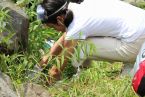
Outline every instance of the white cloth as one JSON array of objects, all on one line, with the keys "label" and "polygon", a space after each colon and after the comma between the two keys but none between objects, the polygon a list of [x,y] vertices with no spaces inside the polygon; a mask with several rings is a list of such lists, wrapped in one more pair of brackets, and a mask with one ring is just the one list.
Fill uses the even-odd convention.
[{"label": "white cloth", "polygon": [[80,4],[70,3],[68,8],[72,10],[74,14],[74,18],[71,24],[69,25],[66,37],[66,40],[75,39],[85,39],[92,36],[107,36],[114,37],[121,40],[121,41],[130,42],[134,41],[135,40],[145,32],[145,12],[144,10],[131,5],[122,1],[116,0],[83,0],[85,1]]},{"label": "white cloth", "polygon": [[141,62],[145,60],[145,41],[142,45],[142,46],[137,56],[135,64],[134,63],[133,74],[131,75],[133,75],[139,70],[140,64]]},{"label": "white cloth", "polygon": [[[128,43],[126,42],[122,42],[122,41],[115,38],[109,37],[95,37],[87,38],[86,41],[88,42],[88,48],[86,46],[87,52],[88,50],[87,54],[89,54],[91,55],[88,57],[88,58],[97,60],[104,61],[104,60],[107,61],[113,62],[117,61],[122,62],[129,64],[129,63],[134,64],[136,57],[142,45],[145,40],[145,34],[144,36],[140,36],[136,41]],[[90,44],[89,43],[94,44],[94,49],[92,54],[91,54],[90,53],[90,50],[87,49],[89,48]],[[86,57],[83,56],[86,54],[86,53],[84,54],[80,53],[80,59],[86,59]]]}]

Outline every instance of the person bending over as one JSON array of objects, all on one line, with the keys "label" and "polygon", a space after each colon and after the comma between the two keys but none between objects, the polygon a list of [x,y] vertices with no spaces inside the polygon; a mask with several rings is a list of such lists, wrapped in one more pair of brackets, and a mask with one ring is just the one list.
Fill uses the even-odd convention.
[{"label": "person bending over", "polygon": [[[41,19],[42,23],[57,30],[58,31],[60,31],[64,34],[58,39],[50,50],[49,54],[53,57],[60,55],[63,50],[65,49],[65,59],[63,64],[61,64],[60,68],[58,68],[54,66],[50,69],[50,73],[54,78],[59,79],[60,77],[60,72],[63,71],[67,64],[68,59],[74,51],[74,46],[75,48],[78,44],[79,40],[84,41],[89,41],[89,42],[94,44],[96,48],[97,53],[92,54],[91,56],[97,60],[115,61],[124,62],[134,63],[137,55],[141,46],[145,40],[145,11],[142,9],[129,4],[122,1],[116,0],[85,0],[79,4],[77,3],[72,3],[67,0],[43,0],[43,2],[38,5],[37,10],[38,18]],[[43,56],[39,63],[40,67],[47,63],[49,57],[47,53],[45,56]]]}]

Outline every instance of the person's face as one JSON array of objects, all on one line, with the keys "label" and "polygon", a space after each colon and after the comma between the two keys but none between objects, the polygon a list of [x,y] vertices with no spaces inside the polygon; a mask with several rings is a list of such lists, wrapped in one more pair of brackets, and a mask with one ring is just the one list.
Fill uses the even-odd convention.
[{"label": "person's face", "polygon": [[57,19],[57,23],[47,23],[46,25],[49,27],[53,28],[58,31],[62,32],[66,32],[66,27],[64,23],[64,17],[62,16],[58,16]]}]

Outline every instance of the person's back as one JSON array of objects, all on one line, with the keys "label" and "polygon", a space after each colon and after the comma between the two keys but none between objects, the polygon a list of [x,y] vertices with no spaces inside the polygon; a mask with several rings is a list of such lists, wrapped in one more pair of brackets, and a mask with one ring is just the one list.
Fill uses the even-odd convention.
[{"label": "person's back", "polygon": [[[145,23],[145,19],[142,17],[145,17],[145,12],[144,10],[131,5],[121,1],[117,0],[83,0],[85,1],[80,4],[78,4],[70,3],[68,8],[72,10],[74,14],[74,18],[73,21],[68,28],[67,37],[73,39],[80,39],[78,38],[84,39],[91,36],[106,36],[115,37],[122,40],[129,42],[134,40],[138,38],[145,30],[144,27]],[[81,32],[81,37],[79,33],[79,32]]]}]

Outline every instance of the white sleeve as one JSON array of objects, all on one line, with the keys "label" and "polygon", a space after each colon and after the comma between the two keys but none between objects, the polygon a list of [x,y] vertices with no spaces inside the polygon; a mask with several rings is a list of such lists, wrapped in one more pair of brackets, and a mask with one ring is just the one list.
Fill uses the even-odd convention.
[{"label": "white sleeve", "polygon": [[81,39],[86,39],[86,37],[84,29],[84,22],[81,22],[78,18],[77,21],[73,21],[68,28],[66,36],[65,40],[66,39],[67,40],[78,39],[76,40]]},{"label": "white sleeve", "polygon": [[68,30],[65,38],[65,40],[73,40],[73,39],[77,40],[82,39],[86,39],[86,37],[83,32],[78,29],[79,30],[75,29],[71,28],[73,29],[69,31]]}]

